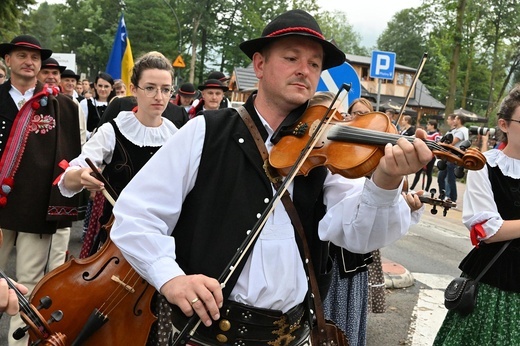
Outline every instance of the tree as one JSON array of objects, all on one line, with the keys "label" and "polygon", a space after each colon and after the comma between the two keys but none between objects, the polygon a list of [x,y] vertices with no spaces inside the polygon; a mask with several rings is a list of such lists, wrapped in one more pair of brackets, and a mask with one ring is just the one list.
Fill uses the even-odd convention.
[{"label": "tree", "polygon": [[379,37],[377,41],[377,47],[381,50],[395,52],[397,62],[402,65],[407,66],[417,66],[427,49],[426,47],[427,37],[425,34],[425,23],[424,16],[419,9],[412,9],[405,9],[395,14],[383,32]]},{"label": "tree", "polygon": [[0,9],[0,39],[2,39],[2,42],[7,42],[11,41],[11,39],[20,34],[19,26],[22,18],[23,10],[27,9],[30,5],[34,5],[36,3],[35,0],[3,0]]},{"label": "tree", "polygon": [[348,23],[347,14],[343,12],[335,12],[333,13],[326,11],[317,16],[317,20],[322,30],[325,37],[328,38],[333,39],[337,46],[347,54],[362,55],[362,56],[369,55],[368,49],[361,46],[361,36],[354,29],[352,25]]}]

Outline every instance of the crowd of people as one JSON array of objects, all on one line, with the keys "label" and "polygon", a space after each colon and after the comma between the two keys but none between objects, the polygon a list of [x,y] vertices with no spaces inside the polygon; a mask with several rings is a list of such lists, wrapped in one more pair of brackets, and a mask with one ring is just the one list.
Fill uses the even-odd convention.
[{"label": "crowd of people", "polygon": [[[334,94],[315,92],[322,71],[343,64],[346,54],[324,37],[314,17],[302,10],[289,10],[270,21],[260,37],[241,42],[240,48],[251,60],[259,85],[242,107],[232,108],[226,95],[228,78],[221,72],[213,70],[201,84],[184,83],[174,90],[171,63],[160,52],[149,52],[136,59],[129,86],[101,71],[91,82],[58,63],[34,36],[21,35],[0,46],[0,108],[0,228],[0,271],[5,269],[13,248],[16,252],[15,288],[27,296],[43,276],[65,262],[72,222],[84,218],[82,258],[95,254],[109,236],[135,270],[156,289],[152,309],[159,319],[148,336],[148,345],[169,345],[193,315],[202,321],[188,345],[310,345],[310,331],[323,303],[325,317],[335,323],[352,345],[366,345],[367,313],[385,311],[380,249],[403,237],[424,212],[419,197],[423,192],[403,193],[409,174],[416,174],[410,189],[415,190],[424,171],[428,179],[421,190],[430,191],[435,158],[423,140],[444,141],[460,148],[469,138],[462,116],[447,116],[451,130],[442,136],[435,120],[429,120],[424,130],[409,115],[397,120],[395,111],[386,113],[400,135],[417,137],[411,141],[402,138],[383,147],[383,155],[376,167],[354,178],[332,173],[325,165],[318,165],[305,175],[286,176],[288,196],[279,204],[276,198],[283,176],[264,159],[289,134],[298,133],[299,121],[311,106],[333,107],[338,121],[347,124],[375,111],[371,102],[360,97],[348,105],[333,104]],[[513,88],[500,107],[498,125],[503,135],[503,148],[486,151],[487,165],[481,170],[468,173],[463,218],[476,246],[460,265],[465,275],[475,277],[505,241],[518,238],[518,164],[515,128],[520,122],[520,87]],[[469,339],[489,345],[520,337],[520,328],[510,316],[520,304],[515,276],[516,239],[479,285],[477,310],[467,318],[450,311],[435,341],[435,345],[461,345]],[[24,324],[17,313],[19,301],[4,277],[0,279],[0,311],[11,315],[8,345],[27,345],[28,335],[16,341],[12,333]],[[453,201],[457,200],[455,165],[450,163],[438,175],[438,187]],[[90,159],[115,192],[115,204],[101,192],[107,187],[94,174],[86,159]],[[318,279],[322,301],[318,302],[307,277]],[[101,230],[109,221],[114,221],[108,234]],[[302,225],[305,242],[296,231]],[[303,250],[307,241],[311,257]],[[238,261],[229,263],[244,252]]]}]

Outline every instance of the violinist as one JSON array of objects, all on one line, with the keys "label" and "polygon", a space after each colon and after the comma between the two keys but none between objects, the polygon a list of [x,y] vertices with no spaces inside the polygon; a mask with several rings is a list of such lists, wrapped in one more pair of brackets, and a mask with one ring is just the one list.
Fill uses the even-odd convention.
[{"label": "violinist", "polygon": [[[192,340],[205,344],[217,343],[251,345],[254,339],[260,345],[274,344],[289,340],[285,345],[309,345],[309,327],[306,323],[308,282],[296,240],[295,230],[283,205],[276,205],[244,260],[237,265],[230,280],[223,288],[218,279],[269,202],[275,191],[263,168],[263,161],[252,135],[236,109],[228,108],[206,112],[191,120],[173,136],[142,169],[126,187],[114,207],[115,222],[110,234],[111,238],[139,274],[158,289],[174,307],[173,320],[176,329],[182,329],[188,316],[197,314],[201,321]],[[325,166],[317,167],[306,176],[297,176],[288,188],[306,232],[312,254],[316,277],[326,273],[327,241],[355,252],[365,253],[391,243],[404,235],[411,222],[410,209],[400,193],[404,175],[415,172],[430,160],[431,152],[419,138],[412,143],[400,138],[395,145],[387,144],[384,156],[370,179],[349,180],[337,174],[333,175]],[[343,64],[346,55],[324,37],[315,19],[303,10],[292,10],[279,15],[265,27],[261,37],[243,42],[239,47],[250,58],[259,81],[258,88],[244,105],[269,152],[284,133],[279,130],[297,121],[307,109],[308,101],[315,92],[322,70]],[[258,322],[255,326],[248,325],[248,321]]]}]

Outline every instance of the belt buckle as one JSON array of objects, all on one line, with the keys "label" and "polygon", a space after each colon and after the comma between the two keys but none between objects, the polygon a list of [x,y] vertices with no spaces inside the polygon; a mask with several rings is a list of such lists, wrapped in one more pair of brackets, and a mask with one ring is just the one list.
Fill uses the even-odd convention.
[{"label": "belt buckle", "polygon": [[273,346],[285,346],[289,344],[297,337],[291,334],[300,328],[300,322],[301,318],[294,323],[290,325],[287,322],[287,316],[284,315],[278,320],[272,323],[280,328],[272,332],[274,334],[279,336],[274,340],[268,342],[268,345]]}]

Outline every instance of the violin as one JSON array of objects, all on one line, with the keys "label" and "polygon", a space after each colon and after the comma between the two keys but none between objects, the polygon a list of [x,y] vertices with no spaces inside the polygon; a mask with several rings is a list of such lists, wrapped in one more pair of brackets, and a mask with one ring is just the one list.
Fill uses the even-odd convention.
[{"label": "violin", "polygon": [[[376,168],[384,154],[384,147],[387,143],[396,144],[398,139],[404,138],[413,143],[415,137],[398,135],[395,127],[384,113],[378,112],[369,113],[359,116],[348,122],[339,121],[335,109],[328,110],[327,106],[315,105],[307,109],[298,123],[283,131],[282,136],[272,149],[269,158],[269,164],[283,175],[287,175],[318,126],[325,113],[332,118],[306,159],[301,166],[298,174],[307,175],[310,170],[318,166],[326,166],[332,173],[336,173],[348,178],[357,178],[369,175]],[[423,139],[433,155],[440,159],[451,162],[466,169],[473,170],[478,170],[484,167],[486,159],[477,148],[468,148],[464,151],[445,143],[438,143],[429,140]]]},{"label": "violin", "polygon": [[42,297],[38,306],[38,307],[33,306],[17,288],[5,274],[0,269],[0,278],[5,278],[10,289],[14,290],[19,301],[20,313],[22,320],[26,323],[26,327],[17,329],[12,336],[17,340],[22,338],[29,329],[30,339],[43,346],[65,346],[67,339],[65,335],[59,332],[53,332],[50,327],[51,324],[55,322],[59,322],[63,316],[63,312],[61,310],[57,310],[51,313],[49,320],[45,320],[38,310],[48,309],[52,303],[49,297]]},{"label": "violin", "polygon": [[442,191],[436,199],[435,197],[436,189],[431,188],[429,192],[430,196],[423,195],[419,196],[419,200],[423,203],[428,204],[433,206],[430,212],[434,215],[438,214],[437,206],[443,208],[443,216],[447,216],[447,212],[450,208],[454,208],[458,205],[450,199],[445,197],[445,195]]}]

